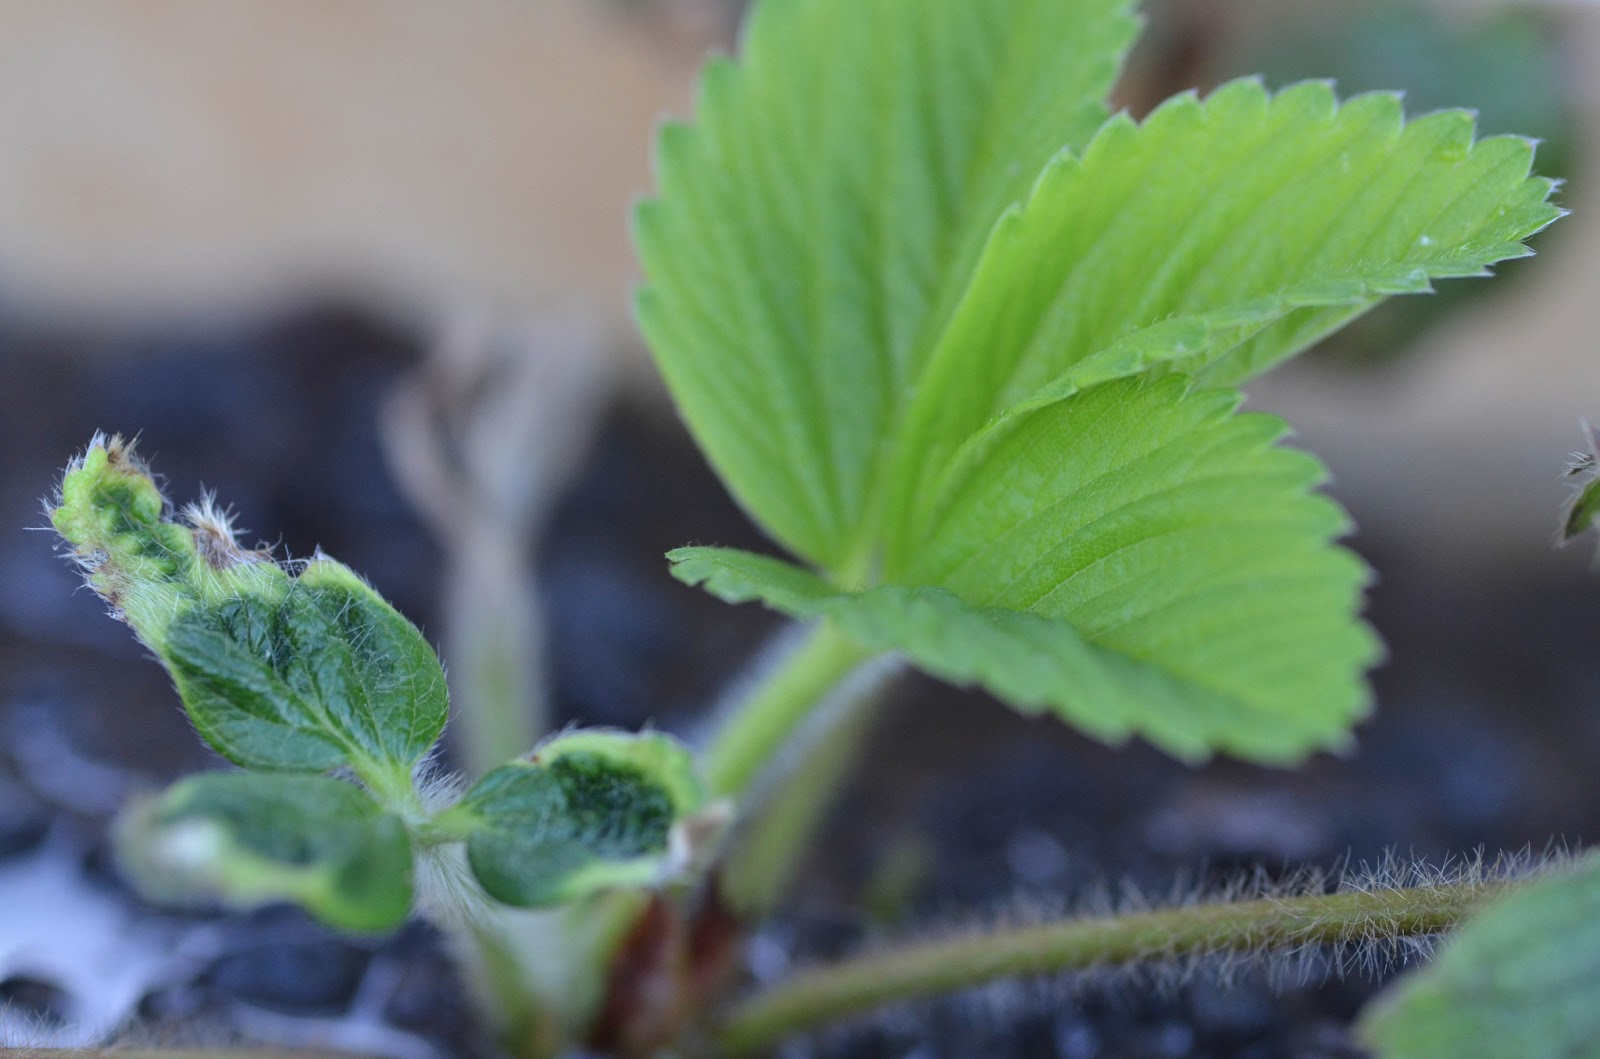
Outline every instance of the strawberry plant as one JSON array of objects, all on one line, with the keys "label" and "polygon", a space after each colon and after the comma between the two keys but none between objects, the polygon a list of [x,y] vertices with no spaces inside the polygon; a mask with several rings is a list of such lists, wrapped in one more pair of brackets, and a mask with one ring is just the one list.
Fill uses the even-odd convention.
[{"label": "strawberry plant", "polygon": [[[325,556],[287,565],[238,545],[226,519],[204,503],[177,519],[128,444],[100,438],[68,470],[52,517],[94,586],[169,670],[197,733],[241,770],[193,777],[127,814],[121,844],[130,874],[157,895],[209,892],[242,903],[288,898],[344,930],[384,930],[418,909],[451,929],[507,1048],[536,1056],[582,1042],[635,1054],[666,1048],[742,1055],[868,1006],[994,979],[1189,952],[1435,935],[1508,883],[1480,878],[1044,925],[908,949],[809,974],[727,1005],[727,942],[769,909],[848,753],[875,677],[903,663],[1116,743],[1137,736],[1188,762],[1219,753],[1280,765],[1351,745],[1379,644],[1359,616],[1368,569],[1336,542],[1350,529],[1314,458],[1284,445],[1285,423],[1239,407],[1241,386],[1392,295],[1416,294],[1528,252],[1522,241],[1558,217],[1550,181],[1530,176],[1533,144],[1517,137],[1475,138],[1472,115],[1450,110],[1407,119],[1398,94],[1340,97],[1320,81],[1273,90],[1250,78],[1170,100],[1139,122],[1104,103],[1138,25],[1127,0],[762,0],[750,12],[740,56],[707,64],[694,121],[664,125],[657,144],[658,193],[637,208],[638,318],[686,424],[731,492],[786,556],[689,546],[669,554],[672,574],[732,602],[758,601],[806,624],[805,637],[770,668],[706,746],[692,750],[665,735],[578,731],[504,751],[509,762],[466,785],[441,776],[431,757],[449,711],[439,662],[420,634],[350,570]],[[649,987],[620,993],[618,953],[655,936]]]}]

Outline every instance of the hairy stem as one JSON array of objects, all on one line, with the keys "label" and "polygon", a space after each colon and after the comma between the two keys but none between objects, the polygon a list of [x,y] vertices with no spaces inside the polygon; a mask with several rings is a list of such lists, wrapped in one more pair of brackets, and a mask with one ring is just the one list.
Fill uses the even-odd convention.
[{"label": "hairy stem", "polygon": [[757,689],[724,726],[706,753],[706,777],[714,795],[736,796],[743,792],[765,765],[772,760],[793,731],[834,688],[871,654],[838,634],[824,621],[811,630],[804,642],[766,675]]},{"label": "hairy stem", "polygon": [[896,1002],[972,988],[1003,979],[1199,955],[1427,936],[1447,931],[1471,911],[1513,883],[1479,881],[1206,904],[1129,914],[1068,920],[920,943],[873,953],[845,963],[804,972],[735,1006],[718,1028],[717,1041],[723,1054],[741,1056],[768,1049],[789,1035]]}]

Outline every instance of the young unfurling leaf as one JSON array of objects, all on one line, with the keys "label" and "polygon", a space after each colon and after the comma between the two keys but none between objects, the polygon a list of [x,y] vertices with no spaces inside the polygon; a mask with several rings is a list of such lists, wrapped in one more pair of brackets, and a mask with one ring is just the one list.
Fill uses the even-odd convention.
[{"label": "young unfurling leaf", "polygon": [[568,901],[605,889],[658,884],[691,867],[699,836],[693,834],[692,818],[705,806],[706,794],[689,752],[672,738],[653,733],[637,735],[581,730],[543,743],[528,757],[493,770],[476,783],[448,816],[449,826],[466,834],[468,861],[487,894],[507,904],[533,908]]},{"label": "young unfurling leaf", "polygon": [[183,523],[170,519],[166,501],[129,444],[118,438],[97,438],[67,472],[51,518],[96,589],[171,671],[194,727],[218,752],[250,768],[315,772],[351,764],[367,777],[409,786],[410,770],[432,747],[445,725],[449,701],[439,660],[419,632],[348,568],[320,554],[295,575],[261,552],[241,549],[226,518],[205,503],[185,509]]}]

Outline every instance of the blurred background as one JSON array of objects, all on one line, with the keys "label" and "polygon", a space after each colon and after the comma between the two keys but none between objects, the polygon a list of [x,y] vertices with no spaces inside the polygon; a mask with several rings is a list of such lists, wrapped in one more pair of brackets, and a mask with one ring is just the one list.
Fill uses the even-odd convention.
[{"label": "blurred background", "polygon": [[[451,753],[466,766],[552,725],[657,725],[692,737],[723,686],[776,630],[759,608],[729,608],[670,580],[661,553],[686,542],[762,547],[678,425],[629,319],[628,204],[647,190],[650,131],[661,115],[686,113],[694,68],[707,51],[733,46],[737,0],[278,1],[271,4],[0,2],[0,753],[0,1040],[86,1044],[109,1036],[325,1044],[411,1059],[482,1052],[441,947],[420,925],[381,943],[335,938],[284,908],[241,917],[150,909],[122,887],[106,850],[106,824],[125,797],[218,762],[187,729],[165,675],[55,554],[39,508],[67,458],[97,429],[134,434],[179,501],[210,488],[282,556],[324,548],[364,574],[444,648],[458,699],[523,704],[499,730],[452,729]],[[1330,76],[1343,92],[1404,87],[1412,114],[1451,104],[1477,108],[1482,130],[1540,137],[1539,171],[1570,181],[1560,197],[1576,214],[1535,241],[1538,257],[1385,306],[1252,390],[1252,403],[1285,415],[1330,467],[1378,577],[1369,613],[1391,648],[1357,754],[1288,773],[1224,763],[1188,770],[1139,745],[1109,749],[927,681],[902,683],[784,913],[750,950],[756,977],[887,934],[980,912],[1063,906],[1108,885],[1165,893],[1178,878],[1202,887],[1256,864],[1270,871],[1378,857],[1387,848],[1432,858],[1600,836],[1599,582],[1589,571],[1592,543],[1554,550],[1563,463],[1584,415],[1600,418],[1599,220],[1588,190],[1600,156],[1600,4],[1525,0],[1398,1],[1155,0],[1117,101],[1140,114],[1174,91],[1261,71],[1271,83]],[[795,1056],[1354,1056],[1345,1024],[1375,983],[1365,979],[1271,990],[1272,968],[1245,968],[1229,990],[1204,977],[1174,988],[1058,982],[932,1004],[795,1047]]]}]

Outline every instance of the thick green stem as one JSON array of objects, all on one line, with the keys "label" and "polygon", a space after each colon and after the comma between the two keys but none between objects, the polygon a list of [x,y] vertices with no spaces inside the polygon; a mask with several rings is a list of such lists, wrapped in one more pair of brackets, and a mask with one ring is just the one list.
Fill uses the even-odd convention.
[{"label": "thick green stem", "polygon": [[817,625],[800,646],[780,662],[719,733],[706,755],[706,776],[714,795],[736,796],[743,792],[765,765],[770,762],[797,726],[837,685],[871,654],[850,642],[824,622]]},{"label": "thick green stem", "polygon": [[934,996],[1010,978],[1217,953],[1235,953],[1435,935],[1449,929],[1474,909],[1512,884],[1472,881],[1455,884],[1204,904],[1132,914],[1069,920],[920,943],[874,953],[846,963],[804,972],[734,1007],[716,1033],[723,1054],[737,1057],[767,1050],[788,1036],[898,1001]]}]

